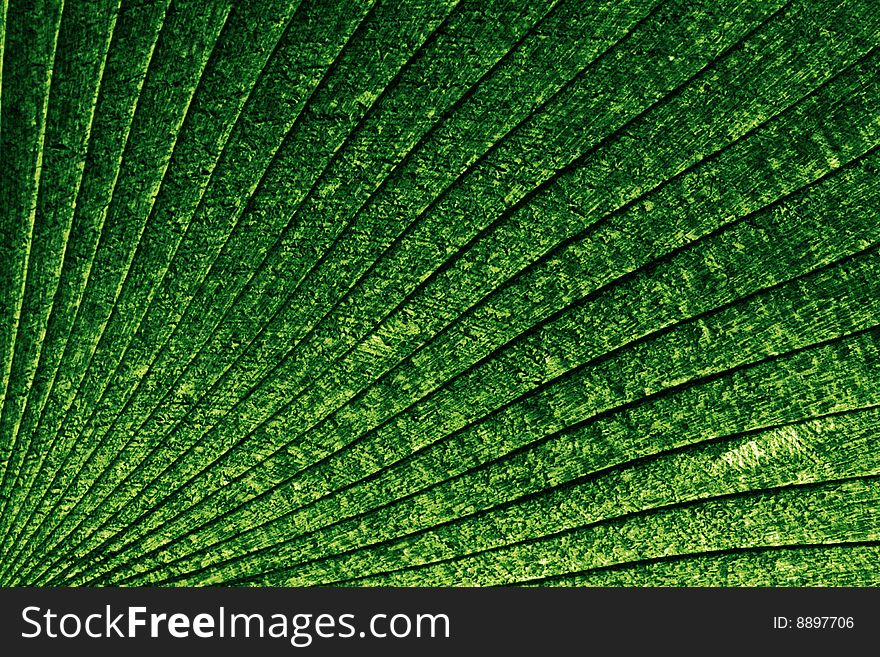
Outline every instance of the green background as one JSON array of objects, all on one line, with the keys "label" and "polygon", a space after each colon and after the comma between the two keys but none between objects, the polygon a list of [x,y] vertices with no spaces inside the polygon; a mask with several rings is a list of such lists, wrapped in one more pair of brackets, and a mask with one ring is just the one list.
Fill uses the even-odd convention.
[{"label": "green background", "polygon": [[0,114],[0,583],[6,585],[497,585],[878,585],[880,449],[880,175],[880,4],[875,0],[302,0],[43,0],[3,0]]}]

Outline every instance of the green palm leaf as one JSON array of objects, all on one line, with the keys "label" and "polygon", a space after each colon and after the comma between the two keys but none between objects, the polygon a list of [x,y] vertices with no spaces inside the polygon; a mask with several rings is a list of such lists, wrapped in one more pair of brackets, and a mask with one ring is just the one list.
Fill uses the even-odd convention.
[{"label": "green palm leaf", "polygon": [[495,585],[877,585],[880,335],[880,12],[871,0],[538,0],[386,0],[152,0],[3,0],[0,107],[0,582],[6,585]]}]

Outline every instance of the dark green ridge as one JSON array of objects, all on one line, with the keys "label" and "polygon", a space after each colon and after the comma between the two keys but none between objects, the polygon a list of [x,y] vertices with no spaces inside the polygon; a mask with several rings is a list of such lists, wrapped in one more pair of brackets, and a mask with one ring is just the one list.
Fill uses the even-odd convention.
[{"label": "dark green ridge", "polygon": [[[264,244],[267,249],[273,231],[265,229],[269,217],[282,218],[288,215],[279,211],[279,205],[290,205],[299,198],[289,186],[299,180],[292,174],[308,171],[329,161],[334,152],[334,139],[328,139],[325,112],[338,115],[340,121],[332,124],[341,145],[350,129],[356,126],[369,106],[360,102],[338,108],[329,81],[319,88],[307,107],[303,120],[297,123],[297,133],[286,138],[284,150],[273,161],[274,165],[263,180],[264,197],[252,205],[251,230],[258,228],[259,232],[239,233],[235,246],[250,249],[249,258],[255,258]],[[373,25],[372,30],[362,24],[333,68],[331,78],[344,86],[349,78],[356,79],[356,71],[363,75],[363,84],[377,97],[405,63],[442,22],[455,3],[445,1],[423,5],[423,13],[408,15],[405,21],[392,21],[400,31],[380,31],[378,27],[400,13],[400,7],[385,4],[380,11],[367,17],[365,23]],[[374,61],[375,71],[365,71],[360,60],[366,52],[372,54],[377,50],[373,35],[380,36],[384,43],[380,49],[396,56]],[[127,452],[119,452],[123,456],[114,460],[109,468],[102,463],[101,475],[125,473],[117,464],[136,466],[141,461],[129,459]],[[222,308],[212,290],[206,287],[201,289],[210,305],[197,316],[203,320]],[[127,446],[139,452],[145,448],[145,442],[133,441]],[[112,490],[119,481],[97,483]],[[312,183],[298,182],[304,185],[301,193],[306,194]],[[247,260],[248,255],[243,253],[236,256],[236,261]],[[227,275],[224,285],[229,286],[228,267],[224,266]],[[87,514],[78,514],[73,517],[83,520]],[[144,431],[138,431],[137,436],[148,436]],[[101,493],[92,491],[92,500]]]},{"label": "dark green ridge", "polygon": [[[28,266],[29,275],[23,298],[19,336],[16,342],[10,380],[15,383],[7,392],[0,422],[0,435],[17,437],[23,413],[39,363],[47,325],[57,291],[63,262],[72,223],[75,201],[81,182],[100,82],[120,3],[114,0],[96,5],[80,3],[69,4],[62,16],[55,56],[51,94],[47,112],[40,186],[35,214],[33,241]],[[25,499],[33,480],[25,484],[20,477],[0,519],[0,553],[17,528],[18,499]],[[19,445],[19,451],[28,449]]]},{"label": "dark green ridge", "polygon": [[622,586],[631,587],[676,586],[683,581],[689,581],[695,586],[748,586],[769,587],[800,586],[875,587],[879,583],[874,565],[880,555],[880,545],[847,543],[833,546],[791,546],[748,549],[735,549],[725,552],[691,554],[665,558],[661,557],[632,565],[618,566],[533,581],[528,586]]},{"label": "dark green ridge", "polygon": [[[736,225],[688,248],[679,255],[639,272],[635,278],[559,318],[540,333],[531,335],[474,377],[474,381],[499,381],[499,373],[518,367],[524,381],[547,380],[559,370],[550,373],[524,370],[523,363],[555,362],[566,369],[583,362],[591,362],[617,345],[604,342],[590,349],[590,325],[594,325],[595,336],[607,341],[613,333],[607,322],[620,307],[627,307],[650,292],[667,307],[647,306],[641,323],[656,322],[671,311],[679,312],[693,303],[692,317],[723,302],[743,303],[741,295],[758,286],[772,285],[804,268],[808,269],[862,247],[850,241],[849,234],[860,218],[849,217],[842,190],[856,187],[850,179],[828,181],[837,183],[821,202],[785,204],[766,214]],[[369,504],[386,504],[407,493],[422,480],[420,475],[446,474],[467,461],[467,450],[432,465],[430,451],[421,458],[407,458],[392,469],[401,472],[393,487],[383,478],[366,488],[345,489],[343,499],[323,498],[318,506],[309,505],[294,515],[288,509],[297,496],[315,499],[344,481],[356,481],[365,474],[353,469],[353,464],[371,462],[371,452],[356,450],[337,462],[328,461],[325,467],[276,490],[257,504],[242,506],[239,499],[244,490],[258,490],[268,482],[283,479],[284,462],[265,464],[272,469],[253,471],[240,491],[224,489],[222,497],[209,497],[211,510],[202,504],[163,528],[164,537],[193,534],[193,518],[206,519],[212,511],[222,511],[228,503],[235,512],[220,515],[226,527],[251,527],[250,531],[236,531],[236,543],[249,539],[266,543],[274,537],[289,537],[310,529],[318,522],[331,522],[344,514],[370,509]],[[817,244],[809,258],[796,246],[820,235],[830,237],[836,231],[839,243]],[[762,268],[748,269],[745,280],[727,280],[721,272],[743,270],[735,265],[745,257]],[[650,332],[623,325],[622,344]],[[272,530],[264,526],[267,520],[281,512],[286,516],[284,525]],[[778,249],[779,238],[787,238],[795,248],[786,255]],[[156,540],[139,542],[141,562]],[[207,544],[216,529],[210,525],[198,544]],[[187,547],[183,544],[162,553],[163,560]],[[795,220],[795,216],[812,218],[809,228]],[[694,295],[695,288],[713,290],[715,294]],[[473,408],[480,408],[480,399],[472,400]],[[467,387],[461,394],[467,399]]]},{"label": "dark green ridge", "polygon": [[[249,398],[248,402],[252,404],[256,403],[254,402],[252,402]],[[141,472],[146,472],[146,469],[145,471],[142,467]],[[715,46],[718,47],[719,49],[724,46]],[[705,63],[705,60],[701,60],[702,63]],[[761,18],[763,18],[763,12],[761,15]],[[216,443],[212,443],[212,447],[214,444],[218,444]],[[145,497],[142,499],[146,500],[147,498]],[[222,443],[220,443],[220,446],[222,446]],[[283,381],[283,376],[282,379]]]},{"label": "dark green ridge", "polygon": [[[733,251],[733,256],[709,247],[705,249],[708,253],[697,251],[687,254],[692,262],[695,258],[712,257],[710,265],[700,262],[703,272],[687,275],[687,280],[700,287],[711,287],[714,282],[730,286],[730,282],[721,277],[721,272],[741,270],[745,256],[758,262],[766,258],[765,268],[748,272],[753,276],[766,276],[775,272],[773,264],[779,265],[778,274],[794,275],[799,268],[817,266],[845,255],[848,249],[862,249],[869,239],[876,241],[879,235],[866,232],[854,241],[849,237],[850,232],[864,224],[865,217],[858,214],[848,216],[844,206],[840,205],[842,198],[853,188],[872,189],[867,185],[872,179],[872,169],[867,172],[861,169],[856,172],[856,177],[844,174],[841,179],[829,181],[837,195],[832,197],[817,210],[810,209],[816,223],[806,232],[782,212],[791,212],[791,207],[784,207],[775,211],[774,220],[767,225],[758,218],[748,225],[739,225],[730,235],[724,234],[714,241],[724,244],[745,242],[750,247]],[[524,385],[533,380],[544,380],[564,369],[566,359],[570,366],[577,363],[573,356],[584,349],[584,322],[596,323],[596,334],[606,339],[614,333],[603,327],[621,305],[625,307],[650,294],[658,294],[658,283],[644,275],[637,281],[642,284],[635,293],[627,289],[624,295],[612,295],[603,313],[597,313],[595,307],[588,307],[588,313],[582,309],[560,325],[566,329],[561,334],[559,327],[530,337],[523,348],[496,362],[493,367],[482,367],[469,374],[469,378],[475,383],[469,386],[460,386],[455,398],[459,401],[467,396],[469,390],[479,391],[479,382],[498,381],[502,386],[504,372],[521,370]],[[532,293],[541,289],[540,282],[555,281],[559,279],[559,262],[566,262],[570,265],[565,270],[565,275],[580,283],[587,282],[590,271],[597,272],[596,263],[587,258],[583,245],[575,245],[563,252],[564,259],[557,260],[557,266],[548,272],[539,270],[526,279],[522,289]],[[241,489],[224,489],[222,498],[239,505],[246,491],[256,491],[270,482],[283,481],[284,471],[290,472],[291,468],[288,455],[282,453],[263,463],[260,469],[251,472],[249,477],[242,482]],[[816,235],[837,235],[842,242],[828,244],[829,251],[822,253],[818,248],[823,244],[815,245],[812,253],[807,255],[798,246],[800,239],[792,243],[794,250],[785,258],[777,246],[800,232],[804,241],[815,240]],[[351,452],[341,455],[341,465],[331,475],[336,485],[354,476],[352,465],[359,462],[368,462],[371,458],[368,450],[351,459]],[[317,472],[313,471],[314,477],[298,480],[295,485],[309,494],[317,496],[326,490],[329,482],[324,480],[324,470]],[[539,374],[522,371],[522,362],[539,362],[551,358],[556,368]],[[664,266],[663,270],[668,271],[669,289],[681,284],[677,279],[683,275],[680,266],[686,273],[687,269],[674,261],[670,266]],[[799,118],[805,119],[806,135],[815,128],[815,116],[810,123],[808,118],[816,109],[811,103],[801,110],[806,110]],[[656,306],[647,306],[645,320],[659,320],[663,315]],[[202,503],[186,521],[198,516],[204,518],[211,513]],[[685,303],[685,297],[662,295],[668,305]],[[271,512],[251,505],[246,511],[266,518]],[[217,495],[209,498],[211,509],[222,511],[226,505],[218,502]],[[597,347],[597,353],[613,348],[615,344],[606,342]],[[470,401],[474,409],[480,409],[486,402],[477,398]],[[693,294],[696,289],[686,287],[675,292],[683,294]],[[279,491],[278,496],[290,502],[292,493]],[[174,536],[173,530],[168,524],[162,527],[169,537]],[[754,149],[763,160],[768,152],[765,148],[760,150]],[[725,205],[716,205],[713,212],[726,212]],[[710,296],[703,299],[696,297],[700,301],[711,299],[708,303],[718,302],[719,298]],[[790,144],[791,132],[783,132],[786,142]],[[871,202],[871,198],[857,198],[853,202]],[[500,390],[496,385],[492,391],[496,400]],[[627,262],[626,258],[617,256],[613,262]],[[557,353],[546,354],[553,342],[557,343],[552,351]],[[525,315],[524,321],[535,322],[536,318]],[[280,505],[271,500],[267,504],[280,509]],[[662,226],[655,212],[656,226]],[[664,227],[663,235],[670,234],[668,227]],[[764,278],[761,282],[770,283],[775,280]],[[462,344],[458,343],[455,348],[461,353]],[[729,293],[728,289],[722,287],[718,292]],[[774,137],[779,141],[779,132],[774,130]],[[757,232],[754,223],[761,226],[761,231]],[[140,543],[141,550],[149,543]],[[565,338],[561,346],[559,337]],[[545,355],[535,353],[544,350]],[[230,520],[224,513],[224,521]],[[841,90],[831,87],[832,92]],[[649,270],[655,277],[657,272]],[[250,526],[246,522],[241,526]],[[764,180],[772,180],[769,176]],[[575,266],[583,269],[578,271]]]},{"label": "dark green ridge", "polygon": [[[202,203],[186,237],[197,245],[188,247],[188,239],[182,241],[176,259],[171,262],[170,270],[175,273],[175,266],[192,266],[205,260],[198,250],[209,251],[206,240],[216,239],[228,219],[226,213],[243,207],[245,200],[239,198],[241,189],[255,190],[262,172],[273,158],[285,135],[290,129],[327,66],[331,64],[365,9],[349,15],[346,30],[341,30],[343,23],[327,23],[328,15],[307,2],[302,6],[298,21],[291,24],[298,29],[288,29],[275,55],[270,60],[257,89],[253,91],[244,110],[245,115],[234,130],[217,165],[220,171],[215,173],[203,197]],[[68,455],[89,462],[95,470],[94,479],[79,473],[74,461],[69,463],[66,473],[55,469],[55,475],[68,479],[66,486],[58,491],[57,496],[64,497],[73,485],[80,496],[105,468],[106,462],[93,459],[92,455],[103,446],[108,450],[119,449],[118,443],[94,442],[90,450],[79,450],[65,454],[51,453],[48,458],[66,459]],[[173,278],[175,286],[162,286],[155,302],[164,326],[170,326],[165,320],[175,315],[179,320],[181,309],[169,307],[169,295],[178,293],[177,287],[185,282],[194,285],[184,272]],[[63,518],[52,514],[52,505],[46,504],[35,521],[42,521],[38,528],[40,537],[56,526]],[[33,552],[40,543],[29,540],[25,548]],[[290,115],[279,113],[276,109],[290,105]],[[328,32],[335,36],[324,44],[321,40]],[[254,168],[240,166],[242,161],[250,163]],[[294,68],[293,62],[305,67],[301,70]],[[302,29],[302,23],[315,29]],[[138,341],[138,347],[144,348],[144,341]]]},{"label": "dark green ridge", "polygon": [[[0,3],[0,118],[2,118],[2,100],[3,96],[2,92],[3,66],[6,35],[6,19],[8,11],[8,0],[3,0]],[[0,138],[0,159],[3,154],[2,145],[2,138]],[[2,120],[0,120],[0,135],[2,135]]]},{"label": "dark green ridge", "polygon": [[[4,159],[0,180],[0,291],[0,384],[3,394],[2,406],[5,411],[10,393],[10,379],[26,286],[42,166],[44,137],[58,31],[63,1],[28,3],[13,0],[11,11],[22,14],[27,19],[13,21],[5,31],[4,41],[2,107],[0,149]],[[0,438],[0,499],[4,508],[8,503],[7,481],[14,478],[21,452],[14,437],[5,433]]]},{"label": "dark green ridge", "polygon": [[467,582],[484,586],[510,581],[513,572],[518,581],[547,577],[561,571],[611,565],[633,560],[737,547],[876,541],[880,540],[875,519],[878,497],[877,475],[816,484],[784,486],[777,489],[758,490],[630,514],[598,524],[472,556],[412,570],[402,570],[359,580],[357,585],[448,585],[454,582]]},{"label": "dark green ridge", "polygon": [[[161,277],[170,255],[187,229],[193,209],[199,202],[229,133],[254,82],[295,8],[288,2],[281,2],[277,8],[266,4],[258,22],[249,14],[233,11],[225,25],[191,102],[176,142],[162,185],[154,202],[129,271],[92,360],[90,379],[95,383],[85,388],[75,403],[77,409],[93,409],[101,404],[94,396],[102,389],[98,382],[106,379],[118,357],[112,350],[121,351],[119,332],[130,330],[137,317],[137,308],[148,302],[158,287],[155,277]],[[71,455],[79,414],[75,413],[66,419],[62,437],[53,446],[58,453]],[[22,496],[27,499],[33,483],[47,467],[54,473],[67,472],[69,463],[66,458],[59,463],[44,458],[40,468],[32,468],[32,477]],[[20,512],[26,519],[31,507]],[[30,496],[37,505],[44,501]]]},{"label": "dark green ridge", "polygon": [[158,2],[7,0],[0,17],[0,230],[3,243],[0,357],[0,585],[111,585],[823,585],[876,584],[878,466],[880,286],[880,17],[868,0],[684,1],[345,0]]},{"label": "dark green ridge", "polygon": [[[81,185],[78,191],[72,226],[65,253],[61,276],[40,355],[40,360],[26,405],[18,435],[38,440],[42,437],[35,431],[46,405],[90,271],[105,215],[117,178],[117,172],[143,81],[168,3],[149,4],[142,7],[125,4],[120,9],[104,68]],[[7,569],[13,562],[5,558],[0,568]],[[41,448],[34,453],[44,453]]]}]

